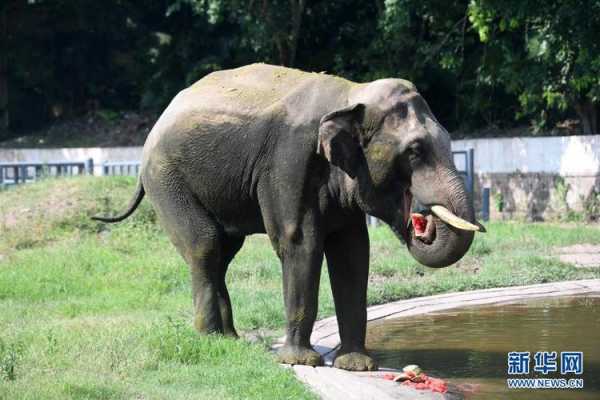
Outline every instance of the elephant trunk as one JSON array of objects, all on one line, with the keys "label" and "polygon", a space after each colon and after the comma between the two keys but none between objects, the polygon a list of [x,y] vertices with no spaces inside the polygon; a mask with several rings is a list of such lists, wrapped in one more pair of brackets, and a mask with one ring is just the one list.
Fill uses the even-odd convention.
[{"label": "elephant trunk", "polygon": [[448,216],[452,218],[454,214],[456,220],[461,220],[468,225],[467,221],[475,224],[474,211],[461,178],[455,173],[451,173],[444,186],[449,190],[446,202],[436,204],[444,207],[437,207],[445,211],[447,215],[442,215],[435,212],[435,207],[432,207],[434,216],[430,219],[435,225],[435,236],[430,243],[423,241],[416,237],[413,229],[409,230],[406,243],[409,251],[414,258],[423,265],[436,268],[448,266],[460,260],[468,250],[474,238],[474,231],[458,228],[459,224],[454,223]]}]

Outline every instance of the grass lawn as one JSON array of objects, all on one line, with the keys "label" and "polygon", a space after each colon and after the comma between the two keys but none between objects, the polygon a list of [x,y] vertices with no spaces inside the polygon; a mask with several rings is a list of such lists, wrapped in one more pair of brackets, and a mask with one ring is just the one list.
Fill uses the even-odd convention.
[{"label": "grass lawn", "polygon": [[[185,399],[189,398],[250,399],[304,399],[315,398],[289,372],[277,365],[264,345],[283,333],[284,315],[279,263],[265,235],[251,236],[235,259],[228,275],[236,325],[239,331],[260,338],[255,344],[218,337],[198,337],[191,327],[192,312],[190,287],[187,267],[157,225],[150,205],[145,201],[135,215],[124,223],[108,226],[90,221],[89,215],[118,210],[125,206],[135,186],[132,178],[86,178],[48,180],[0,192],[0,399]],[[600,229],[596,226],[496,222],[487,224],[488,234],[478,235],[469,254],[453,267],[435,270],[417,265],[386,227],[371,229],[372,255],[369,303],[374,304],[417,296],[490,287],[600,277],[599,270],[576,269],[551,257],[553,247],[581,243],[600,243]],[[331,316],[334,310],[326,274],[323,270],[319,317]]]}]

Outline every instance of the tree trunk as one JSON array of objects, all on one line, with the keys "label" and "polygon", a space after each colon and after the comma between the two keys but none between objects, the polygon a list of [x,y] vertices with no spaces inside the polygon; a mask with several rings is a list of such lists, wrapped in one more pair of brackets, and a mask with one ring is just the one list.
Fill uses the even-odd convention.
[{"label": "tree trunk", "polygon": [[9,126],[8,93],[8,38],[7,19],[8,7],[6,4],[0,11],[0,133],[7,131]]},{"label": "tree trunk", "polygon": [[295,64],[297,49],[303,17],[306,5],[306,0],[289,0],[289,7],[284,14],[283,21],[281,15],[272,8],[278,6],[272,3],[267,0],[263,0],[258,10],[254,7],[254,1],[250,1],[249,6],[249,10],[259,17],[264,19],[269,31],[272,33],[272,37],[278,54],[280,65],[291,67]]},{"label": "tree trunk", "polygon": [[289,56],[287,44],[287,40],[285,38],[275,37],[274,41],[279,55],[279,64],[285,66],[291,66],[289,63]]},{"label": "tree trunk", "polygon": [[290,34],[288,56],[289,66],[294,66],[296,57],[297,49],[300,33],[302,19],[305,7],[305,0],[290,0],[291,9],[292,17],[292,26]]},{"label": "tree trunk", "polygon": [[594,134],[600,133],[598,130],[598,119],[597,106],[590,100],[586,99],[575,104],[575,109],[580,119],[583,129],[583,134],[589,135]]}]

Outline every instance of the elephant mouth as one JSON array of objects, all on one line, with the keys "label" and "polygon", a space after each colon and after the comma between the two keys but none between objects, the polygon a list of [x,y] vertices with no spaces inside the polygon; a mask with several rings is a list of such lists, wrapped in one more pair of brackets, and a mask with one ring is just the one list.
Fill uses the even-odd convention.
[{"label": "elephant mouth", "polygon": [[469,222],[457,216],[451,211],[444,206],[437,204],[423,207],[416,212],[413,212],[414,198],[409,188],[407,188],[404,193],[402,201],[402,222],[391,228],[395,234],[408,243],[413,239],[418,240],[426,244],[432,244],[436,237],[436,226],[440,221],[461,230],[485,232],[485,228],[481,224]]},{"label": "elephant mouth", "polygon": [[404,191],[402,202],[402,221],[401,225],[403,229],[399,233],[406,243],[412,238],[414,238],[428,244],[432,243],[435,239],[436,225],[433,220],[433,216],[429,209],[424,209],[420,210],[417,212],[412,212],[414,204],[413,203],[414,198],[409,188]]},{"label": "elephant mouth", "polygon": [[412,234],[415,238],[427,244],[431,244],[435,239],[436,229],[436,225],[433,219],[433,215],[430,213],[411,213],[410,218],[408,222],[408,229]]}]

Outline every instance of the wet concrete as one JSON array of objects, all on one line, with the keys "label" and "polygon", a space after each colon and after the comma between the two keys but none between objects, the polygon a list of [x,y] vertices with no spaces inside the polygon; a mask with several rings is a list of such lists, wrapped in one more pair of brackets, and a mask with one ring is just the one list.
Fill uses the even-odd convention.
[{"label": "wet concrete", "polygon": [[[331,368],[333,357],[340,343],[337,323],[335,316],[316,322],[310,342],[325,358],[326,366],[315,368],[303,366],[293,366],[294,370],[299,379],[304,382],[324,400],[349,400],[360,399],[397,400],[420,399],[427,400],[456,399],[455,395],[444,396],[438,393],[411,389],[383,379],[382,375],[386,370],[370,373],[349,372]],[[457,308],[482,305],[507,304],[525,300],[565,296],[592,295],[600,295],[600,279],[583,280],[513,287],[488,289],[467,292],[453,293],[403,300],[368,308],[368,322],[387,320],[424,314]],[[275,349],[281,346],[285,338],[281,338],[273,347]],[[400,372],[393,368],[386,371]],[[420,360],[414,360],[415,364]]]}]

